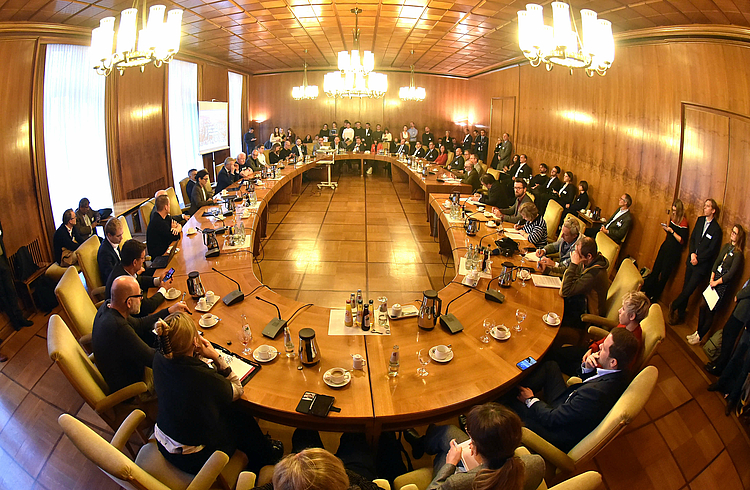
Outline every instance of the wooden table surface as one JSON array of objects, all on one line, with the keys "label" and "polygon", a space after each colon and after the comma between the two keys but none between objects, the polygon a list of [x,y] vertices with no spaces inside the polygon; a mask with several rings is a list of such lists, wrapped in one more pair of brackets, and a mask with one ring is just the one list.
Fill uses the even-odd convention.
[{"label": "wooden table surface", "polygon": [[[550,309],[562,314],[562,301],[556,290],[536,288],[529,282],[523,289],[518,282],[503,291],[507,300],[502,304],[487,302],[483,293],[488,281],[483,279],[476,288],[451,305],[450,310],[463,324],[464,332],[452,335],[439,326],[429,331],[420,329],[415,318],[391,321],[391,335],[345,336],[328,335],[329,309],[300,303],[282,296],[261,285],[252,268],[253,249],[229,253],[223,249],[224,235],[217,235],[223,253],[216,258],[206,259],[202,233],[181,238],[178,251],[170,265],[176,269],[174,286],[185,291],[188,271],[199,271],[205,288],[222,296],[237,288],[233,282],[211,270],[213,266],[238,281],[247,297],[241,304],[228,307],[219,301],[212,310],[221,320],[214,328],[203,329],[205,337],[239,354],[243,348],[238,338],[241,313],[247,316],[254,334],[253,349],[264,342],[277,348],[280,356],[265,365],[246,386],[243,398],[255,414],[272,421],[300,427],[345,431],[364,430],[373,435],[384,429],[398,429],[430,422],[464,410],[475,404],[494,399],[515,384],[523,376],[516,363],[530,355],[540,359],[552,343],[557,330],[544,324],[540,317]],[[262,329],[277,313],[273,307],[255,299],[256,294],[278,305],[285,321],[302,306],[289,325],[296,347],[300,328],[314,328],[322,360],[317,366],[299,368],[298,358],[285,358],[282,334],[275,341],[261,336]],[[248,232],[253,229],[254,238],[262,233],[268,204],[284,197],[302,172],[316,165],[314,161],[295,167],[288,166],[282,170],[283,178],[256,190],[261,201],[258,211],[243,221]],[[482,344],[479,340],[484,318],[512,327],[515,323],[515,309],[525,307],[529,315],[520,333],[513,332],[510,341]],[[305,390],[332,395],[341,411],[322,418],[296,413],[295,408]],[[353,353],[365,356],[368,363],[363,371],[353,371],[352,383],[341,389],[330,388],[322,381],[322,373],[333,367],[351,368]],[[429,376],[421,378],[416,375],[418,349],[451,343],[455,358],[447,364],[432,363],[427,366]],[[450,227],[442,207],[447,194],[428,199],[430,208],[436,210],[445,238],[450,242],[457,265],[465,237],[464,228]],[[399,376],[387,377],[388,361],[393,345],[399,345],[401,361]],[[192,218],[183,229],[217,227],[222,225],[202,216],[205,207]],[[450,300],[467,290],[465,286],[452,283],[439,292],[444,308]],[[493,257],[495,275],[505,258]],[[452,191],[452,184],[442,184],[443,193]],[[188,305],[193,309],[197,300],[187,297]],[[236,218],[231,216],[224,224],[233,225]],[[342,293],[342,309],[348,294]],[[196,323],[200,313],[193,312]]]}]

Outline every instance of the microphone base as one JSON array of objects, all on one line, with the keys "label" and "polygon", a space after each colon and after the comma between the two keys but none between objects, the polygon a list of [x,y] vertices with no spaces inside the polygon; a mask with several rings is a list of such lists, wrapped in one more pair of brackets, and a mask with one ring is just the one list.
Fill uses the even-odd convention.
[{"label": "microphone base", "polygon": [[226,306],[230,306],[242,302],[244,299],[244,294],[238,289],[224,296],[223,301]]},{"label": "microphone base", "polygon": [[287,325],[287,321],[282,320],[279,318],[273,318],[266,326],[262,331],[262,335],[272,339],[275,339],[279,334]]},{"label": "microphone base", "polygon": [[205,254],[205,258],[209,258],[216,257],[220,255],[220,249],[218,248],[211,248],[213,249],[208,249],[206,253]]},{"label": "microphone base", "polygon": [[504,303],[505,297],[502,293],[497,290],[491,289],[487,289],[485,292],[485,298],[486,300],[498,303]]},{"label": "microphone base", "polygon": [[454,314],[444,314],[439,317],[440,324],[445,328],[452,334],[455,334],[463,330],[463,326],[460,321],[456,318]]}]

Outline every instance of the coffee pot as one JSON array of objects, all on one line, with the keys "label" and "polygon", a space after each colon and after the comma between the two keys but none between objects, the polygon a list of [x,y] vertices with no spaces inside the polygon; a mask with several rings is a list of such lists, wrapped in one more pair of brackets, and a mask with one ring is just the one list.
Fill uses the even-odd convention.
[{"label": "coffee pot", "polygon": [[218,256],[220,251],[218,241],[216,237],[216,230],[212,229],[202,229],[203,240],[204,244],[207,248],[205,255],[206,258]]},{"label": "coffee pot", "polygon": [[498,282],[501,287],[507,288],[511,287],[511,283],[515,281],[517,273],[517,269],[512,262],[504,262],[502,265],[502,270],[498,277]]},{"label": "coffee pot", "polygon": [[205,290],[200,279],[200,275],[198,271],[193,271],[188,274],[187,285],[187,289],[189,294],[194,298],[199,298],[205,295]]},{"label": "coffee pot", "polygon": [[465,219],[464,227],[467,235],[470,236],[476,236],[480,229],[481,223],[479,220],[469,217]]},{"label": "coffee pot", "polygon": [[450,201],[455,205],[459,205],[460,203],[460,192],[452,192],[450,196]]},{"label": "coffee pot", "polygon": [[299,339],[300,337],[298,353],[301,363],[306,366],[312,366],[316,364],[320,361],[320,355],[318,345],[315,339],[315,331],[311,328],[304,328],[299,331]]},{"label": "coffee pot", "polygon": [[438,297],[438,293],[434,290],[427,290],[423,292],[423,298],[421,307],[418,316],[418,325],[421,329],[430,330],[434,328],[441,313],[442,307],[442,300]]}]

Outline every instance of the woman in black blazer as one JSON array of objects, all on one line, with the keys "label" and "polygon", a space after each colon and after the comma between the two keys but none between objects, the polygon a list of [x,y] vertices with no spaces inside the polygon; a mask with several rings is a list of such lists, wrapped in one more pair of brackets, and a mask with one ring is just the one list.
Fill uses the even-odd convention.
[{"label": "woman in black blazer", "polygon": [[554,196],[553,199],[556,201],[565,209],[573,202],[576,196],[576,187],[574,183],[574,174],[570,171],[566,171],[563,176],[563,185],[559,191],[552,191]]},{"label": "woman in black blazer", "polygon": [[588,185],[587,181],[583,180],[578,184],[579,193],[573,202],[564,206],[564,211],[561,219],[561,223],[564,223],[566,216],[570,214],[576,215],[578,211],[581,211],[586,209],[589,203],[588,189]]}]

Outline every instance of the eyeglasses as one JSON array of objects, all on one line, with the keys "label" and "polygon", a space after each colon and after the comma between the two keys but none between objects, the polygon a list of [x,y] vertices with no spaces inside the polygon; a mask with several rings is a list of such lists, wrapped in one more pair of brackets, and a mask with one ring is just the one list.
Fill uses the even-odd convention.
[{"label": "eyeglasses", "polygon": [[141,299],[145,296],[143,294],[140,294],[136,295],[127,296],[126,301],[132,298],[136,298]]}]

